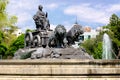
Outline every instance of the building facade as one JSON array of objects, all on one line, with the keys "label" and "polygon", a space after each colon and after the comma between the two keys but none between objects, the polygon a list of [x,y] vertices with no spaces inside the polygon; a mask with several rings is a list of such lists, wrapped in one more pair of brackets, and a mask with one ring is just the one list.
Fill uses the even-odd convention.
[{"label": "building facade", "polygon": [[81,41],[85,41],[92,38],[96,38],[96,37],[99,33],[99,31],[98,30],[92,29],[89,27],[84,27],[84,32],[81,36],[80,34],[79,40]]}]

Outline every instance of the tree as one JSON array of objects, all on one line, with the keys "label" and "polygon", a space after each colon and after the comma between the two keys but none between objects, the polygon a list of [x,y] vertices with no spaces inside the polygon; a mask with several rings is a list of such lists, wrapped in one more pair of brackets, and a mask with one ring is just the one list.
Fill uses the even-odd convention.
[{"label": "tree", "polygon": [[110,18],[110,25],[112,26],[116,26],[118,23],[119,18],[116,14],[112,14],[112,16]]},{"label": "tree", "polygon": [[7,18],[6,7],[8,3],[8,0],[0,0],[0,29],[1,29],[7,24],[6,20],[7,22]]},{"label": "tree", "polygon": [[[7,54],[8,54],[9,51],[11,51],[10,53],[12,53],[12,51],[13,49],[13,53],[16,49],[15,47],[13,48],[11,48],[12,45],[11,44],[15,41],[17,37],[13,34],[16,29],[18,29],[17,25],[16,27],[17,17],[13,15],[10,16],[8,13],[7,15],[6,8],[9,2],[9,0],[0,0],[0,54],[4,55],[3,56]],[[9,55],[13,55],[14,54],[9,54]]]},{"label": "tree", "polygon": [[4,36],[3,32],[0,31],[0,44],[3,42]]},{"label": "tree", "polygon": [[115,53],[118,55],[119,50],[118,50],[120,47],[120,19],[117,15],[113,14],[110,18],[110,24],[108,25],[109,31],[110,29],[109,33],[113,43],[113,48]]},{"label": "tree", "polygon": [[15,16],[9,16],[6,11],[6,8],[9,2],[8,0],[0,0],[0,30],[5,31],[3,30],[8,29],[8,31],[12,32],[10,31],[15,32],[13,31],[17,29],[17,25],[16,27],[15,24],[17,21],[17,17]]},{"label": "tree", "polygon": [[24,36],[26,35],[23,34],[19,36],[16,40],[12,42],[6,54],[8,56],[14,56],[14,53],[20,48],[24,48]]},{"label": "tree", "polygon": [[17,29],[19,28],[15,25],[17,21],[17,17],[15,16],[9,16],[6,11],[6,8],[9,2],[8,0],[0,0],[0,30],[4,36],[4,40],[3,38],[2,43],[6,43],[9,47],[9,45],[11,42],[13,40],[17,37],[12,34],[16,29]]},{"label": "tree", "polygon": [[120,40],[120,20],[118,16],[114,14],[110,17],[110,24],[107,26],[109,26],[109,30],[113,33],[114,37]]}]

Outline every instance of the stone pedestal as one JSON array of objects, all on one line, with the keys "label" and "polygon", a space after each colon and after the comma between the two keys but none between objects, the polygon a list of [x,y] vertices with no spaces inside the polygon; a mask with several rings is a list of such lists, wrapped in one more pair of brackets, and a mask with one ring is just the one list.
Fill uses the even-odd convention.
[{"label": "stone pedestal", "polygon": [[42,59],[38,60],[39,59],[35,60],[0,60],[0,80],[74,80],[81,80],[79,79],[86,80],[119,80],[120,76],[120,60],[87,60],[73,59],[67,60],[69,59]]}]

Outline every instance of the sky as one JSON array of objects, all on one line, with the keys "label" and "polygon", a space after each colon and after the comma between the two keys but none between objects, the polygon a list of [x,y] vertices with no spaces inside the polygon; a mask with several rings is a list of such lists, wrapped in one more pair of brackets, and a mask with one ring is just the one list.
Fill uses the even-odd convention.
[{"label": "sky", "polygon": [[48,18],[50,22],[51,28],[52,29],[53,29],[59,24],[61,24],[65,26],[68,31],[73,25],[76,21],[77,19],[78,24],[79,24],[84,27],[87,26],[91,27],[92,29],[96,29],[98,27],[106,25],[109,23],[109,19],[111,15],[115,13],[116,14],[119,16],[120,16],[120,0],[9,0],[9,3],[7,7],[7,13],[10,15],[16,15],[18,18],[18,22],[15,24],[23,31],[25,31],[27,29],[36,29],[35,24],[33,18],[33,17],[36,13],[38,10],[38,6],[41,5],[43,6],[43,11],[48,13]]}]

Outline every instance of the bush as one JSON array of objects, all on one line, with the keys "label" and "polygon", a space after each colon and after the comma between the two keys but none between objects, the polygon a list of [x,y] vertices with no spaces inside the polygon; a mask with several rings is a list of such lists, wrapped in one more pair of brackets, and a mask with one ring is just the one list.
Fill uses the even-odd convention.
[{"label": "bush", "polygon": [[103,54],[102,49],[102,42],[98,42],[98,43],[95,49],[95,46],[94,49],[94,53],[93,57],[96,59],[102,59],[102,52]]},{"label": "bush", "polygon": [[9,48],[6,54],[8,56],[14,56],[14,54],[18,49],[23,48],[24,48],[24,34],[21,35],[14,41],[12,43],[9,47]]},{"label": "bush", "polygon": [[84,42],[82,45],[86,50],[87,52],[88,53],[94,57],[96,59],[102,59],[102,41],[101,40],[97,40],[97,38],[95,39],[90,39]]},{"label": "bush", "polygon": [[5,54],[7,50],[7,48],[4,44],[0,44],[0,55],[5,56]]}]

